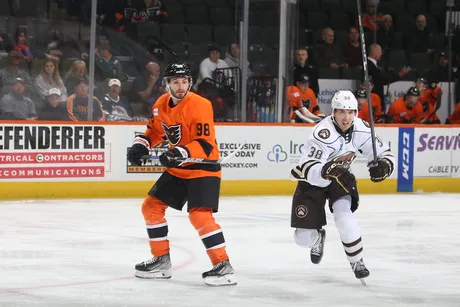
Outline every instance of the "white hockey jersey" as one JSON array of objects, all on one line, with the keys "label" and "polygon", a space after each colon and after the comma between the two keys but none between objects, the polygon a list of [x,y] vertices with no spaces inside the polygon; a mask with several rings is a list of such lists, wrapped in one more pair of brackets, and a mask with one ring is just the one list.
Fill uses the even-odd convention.
[{"label": "white hockey jersey", "polygon": [[[369,124],[361,119],[356,117],[350,133],[344,134],[339,133],[332,120],[332,116],[328,116],[315,126],[312,133],[307,140],[303,150],[303,154],[296,168],[305,172],[305,178],[300,180],[304,180],[313,185],[320,187],[327,187],[331,181],[323,179],[321,175],[322,167],[330,160],[347,152],[353,152],[357,155],[362,155],[367,156],[369,162],[373,160],[373,154],[371,134],[371,130]],[[393,166],[395,165],[395,159],[390,150],[388,145],[383,142],[377,135],[376,137],[376,146],[378,158],[385,158],[392,162]],[[299,180],[293,176],[291,174],[291,180]]]}]

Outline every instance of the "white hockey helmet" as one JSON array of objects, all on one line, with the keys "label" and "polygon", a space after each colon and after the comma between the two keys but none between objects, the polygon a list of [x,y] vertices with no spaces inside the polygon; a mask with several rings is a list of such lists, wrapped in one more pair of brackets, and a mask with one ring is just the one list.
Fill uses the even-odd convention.
[{"label": "white hockey helmet", "polygon": [[358,111],[358,104],[357,100],[352,92],[348,90],[340,90],[336,92],[332,98],[331,105],[332,112],[334,112],[334,110],[342,109],[347,110],[354,110]]}]

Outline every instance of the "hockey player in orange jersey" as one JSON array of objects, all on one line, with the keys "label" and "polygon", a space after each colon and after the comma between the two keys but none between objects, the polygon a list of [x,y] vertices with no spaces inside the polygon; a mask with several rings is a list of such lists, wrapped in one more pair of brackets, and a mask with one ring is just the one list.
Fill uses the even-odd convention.
[{"label": "hockey player in orange jersey", "polygon": [[292,123],[313,123],[319,121],[326,116],[321,112],[319,107],[317,101],[316,97],[312,89],[309,88],[309,77],[305,74],[299,75],[299,79],[296,83],[297,86],[289,86],[287,89],[287,96],[289,104],[289,117]]},{"label": "hockey player in orange jersey", "polygon": [[447,124],[454,124],[459,125],[460,123],[460,102],[458,102],[452,114],[447,118],[446,123]]},{"label": "hockey player in orange jersey", "polygon": [[404,96],[397,99],[392,103],[388,112],[388,116],[392,118],[392,123],[414,123],[415,119],[418,115],[418,110],[417,106],[418,104],[418,100],[420,96],[420,91],[415,87],[411,87]]},{"label": "hockey player in orange jersey", "polygon": [[[367,122],[370,122],[369,108],[368,103],[366,91],[365,89],[358,89],[355,95],[358,102],[358,108],[359,110],[358,117]],[[371,95],[371,97],[372,107],[373,113],[373,117],[375,122],[380,122],[382,114],[380,98],[377,95],[378,99],[379,100],[374,100]],[[371,94],[376,95],[372,93],[371,93]]]},{"label": "hockey player in orange jersey", "polygon": [[198,232],[213,266],[211,270],[202,274],[205,284],[212,286],[236,285],[236,279],[225,248],[226,244],[221,227],[214,221],[213,212],[218,212],[221,176],[221,164],[180,163],[176,158],[194,158],[219,159],[219,152],[216,140],[212,106],[210,101],[190,91],[192,84],[191,72],[187,64],[175,63],[168,66],[165,73],[164,82],[168,92],[160,97],[153,106],[152,116],[148,123],[145,133],[136,137],[132,146],[128,152],[128,161],[135,165],[142,165],[142,157],[149,154],[149,149],[160,143],[166,138],[169,142],[169,150],[160,156],[160,163],[167,168],[150,190],[142,205],[142,212],[145,220],[151,251],[153,258],[135,265],[135,276],[142,278],[162,279],[171,278],[171,264],[167,222],[165,218],[165,212],[168,207],[181,211],[187,201],[187,208],[190,222]]},{"label": "hockey player in orange jersey", "polygon": [[415,119],[415,123],[428,124],[440,124],[440,121],[436,113],[437,101],[437,96],[436,98],[432,96],[433,94],[437,95],[442,93],[442,90],[438,92],[439,87],[436,82],[430,84],[430,87],[428,81],[422,77],[417,79],[415,83],[415,87],[420,91],[420,95],[419,102],[415,107],[414,111],[416,111],[417,115]]}]

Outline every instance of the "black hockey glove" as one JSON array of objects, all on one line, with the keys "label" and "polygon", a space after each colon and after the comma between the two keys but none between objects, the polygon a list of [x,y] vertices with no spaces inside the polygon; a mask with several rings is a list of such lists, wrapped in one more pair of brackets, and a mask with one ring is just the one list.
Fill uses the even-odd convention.
[{"label": "black hockey glove", "polygon": [[348,193],[352,193],[352,189],[356,186],[356,180],[354,176],[348,170],[356,155],[352,152],[349,152],[335,158],[325,164],[322,169],[321,174],[322,177],[327,180],[334,180],[341,186],[344,191]]},{"label": "black hockey glove", "polygon": [[372,162],[368,164],[369,169],[370,177],[373,182],[380,182],[387,178],[393,171],[393,164],[390,160],[383,158],[377,160],[377,163]]},{"label": "black hockey glove", "polygon": [[180,158],[188,158],[188,151],[185,147],[177,146],[177,147],[170,149],[161,155],[160,154],[159,160],[162,165],[167,167],[170,168],[174,168],[179,166],[184,162],[182,161],[177,159]]},{"label": "black hockey glove", "polygon": [[127,160],[132,164],[130,165],[140,166],[146,162],[142,161],[142,157],[148,155],[149,155],[150,142],[149,142],[148,138],[142,135],[135,137],[133,145],[129,148],[127,155]]}]

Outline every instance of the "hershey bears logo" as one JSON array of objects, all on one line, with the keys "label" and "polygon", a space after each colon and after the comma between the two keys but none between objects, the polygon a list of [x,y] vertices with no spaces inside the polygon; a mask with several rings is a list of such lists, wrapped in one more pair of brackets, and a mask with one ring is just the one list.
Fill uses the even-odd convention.
[{"label": "hershey bears logo", "polygon": [[161,123],[163,129],[167,138],[172,145],[176,145],[179,144],[180,141],[182,136],[181,131],[181,124],[169,126],[167,126],[163,123]]},{"label": "hershey bears logo", "polygon": [[301,105],[307,109],[309,109],[311,104],[311,99],[300,99]]},{"label": "hershey bears logo", "polygon": [[318,136],[323,139],[326,139],[330,137],[330,131],[327,129],[323,129],[318,132]]}]

